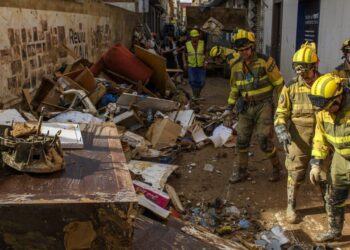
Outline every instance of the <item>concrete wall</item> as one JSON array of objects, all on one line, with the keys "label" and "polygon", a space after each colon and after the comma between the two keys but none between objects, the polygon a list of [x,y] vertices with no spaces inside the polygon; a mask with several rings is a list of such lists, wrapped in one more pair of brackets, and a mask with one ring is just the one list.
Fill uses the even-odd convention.
[{"label": "concrete wall", "polygon": [[262,5],[264,16],[264,21],[263,25],[264,29],[263,38],[262,36],[263,40],[262,52],[266,54],[270,54],[271,48],[272,28],[273,7],[273,0],[265,0],[266,5]]},{"label": "concrete wall", "polygon": [[318,52],[320,59],[320,72],[325,73],[331,71],[334,67],[341,63],[341,55],[340,49],[342,42],[346,39],[350,38],[350,25],[349,27],[350,17],[349,13],[350,7],[350,1],[346,0],[334,0],[330,1],[326,0],[321,0],[320,15],[319,43],[318,48]]},{"label": "concrete wall", "polygon": [[[291,59],[295,51],[296,32],[297,22],[297,14],[298,0],[289,0],[283,1],[282,8],[282,26],[281,49],[281,54],[280,69],[283,75],[286,80],[290,79],[294,74],[291,64]],[[273,0],[266,0],[265,2],[267,6],[264,10],[264,28],[263,45],[264,53],[269,54],[271,50],[272,27],[273,7]]]},{"label": "concrete wall", "polygon": [[20,99],[22,88],[29,88],[33,89],[38,86],[42,77],[51,74],[64,63],[72,62],[73,58],[65,51],[58,49],[60,44],[64,43],[79,56],[95,61],[100,55],[114,43],[119,42],[127,45],[131,44],[132,32],[138,20],[138,15],[134,13],[115,7],[109,6],[89,0],[85,0],[84,4],[60,0],[40,0],[32,1],[28,0],[18,1],[6,0],[8,1],[0,1],[0,48],[0,102],[7,106]]},{"label": "concrete wall", "polygon": [[[348,24],[350,21],[350,17],[348,11],[350,8],[350,0],[321,0],[320,11],[320,18],[318,44],[318,53],[320,60],[319,69],[321,73],[326,73],[332,70],[336,66],[341,63],[341,57],[340,46],[344,40],[350,37],[350,27]],[[281,40],[281,71],[286,79],[293,77],[294,73],[291,66],[292,62],[292,57],[296,50],[295,45],[296,41],[297,27],[298,0],[283,0],[283,7],[282,35]],[[273,0],[267,0],[268,8],[265,8],[264,47],[265,49],[271,47],[272,14]]]},{"label": "concrete wall", "polygon": [[280,67],[284,77],[286,81],[287,81],[294,76],[294,72],[292,68],[292,57],[296,50],[295,46],[296,40],[297,20],[298,0],[290,0],[286,1],[283,1],[282,33],[281,44],[281,63]]}]

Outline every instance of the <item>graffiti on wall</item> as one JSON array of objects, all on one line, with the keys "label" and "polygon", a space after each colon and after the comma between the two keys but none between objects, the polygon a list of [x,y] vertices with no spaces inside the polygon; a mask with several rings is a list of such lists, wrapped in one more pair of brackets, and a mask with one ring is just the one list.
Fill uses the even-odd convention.
[{"label": "graffiti on wall", "polygon": [[[0,16],[11,19],[16,18],[16,14],[23,15],[14,22],[2,23],[0,18],[0,31],[3,35],[0,39],[0,69],[2,73],[0,76],[1,84],[0,98],[6,96],[20,96],[22,88],[36,88],[44,75],[52,75],[62,64],[72,62],[73,58],[69,56],[66,50],[60,48],[60,44],[65,44],[79,57],[85,58],[93,61],[106,49],[111,45],[111,31],[108,17],[98,17],[80,14],[52,12],[48,11],[40,11],[22,10],[19,14],[16,8],[0,8]],[[8,12],[14,12],[12,16],[7,14],[4,9]],[[28,20],[22,23],[17,21],[19,20]]]}]

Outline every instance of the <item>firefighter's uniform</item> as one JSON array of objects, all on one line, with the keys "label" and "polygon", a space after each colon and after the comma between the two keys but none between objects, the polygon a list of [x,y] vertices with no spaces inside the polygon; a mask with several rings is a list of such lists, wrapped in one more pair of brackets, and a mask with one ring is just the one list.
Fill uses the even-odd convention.
[{"label": "firefighter's uniform", "polygon": [[239,113],[238,118],[238,123],[236,128],[237,132],[238,163],[239,167],[239,171],[245,171],[248,165],[248,152],[253,131],[256,129],[259,145],[262,151],[266,153],[272,164],[274,173],[279,175],[280,167],[279,160],[274,146],[272,142],[273,120],[273,93],[276,88],[279,95],[279,93],[284,81],[282,76],[273,58],[263,55],[255,53],[252,62],[248,66],[243,60],[239,60],[232,66],[230,83],[231,89],[228,100],[228,104],[232,106],[236,104],[236,109]]},{"label": "firefighter's uniform", "polygon": [[[280,95],[275,115],[275,119],[274,123],[277,137],[282,144],[287,143],[286,157],[285,161],[285,165],[288,172],[287,191],[287,203],[286,218],[289,223],[297,223],[297,215],[295,210],[297,193],[301,184],[305,178],[309,162],[311,158],[312,140],[314,135],[315,119],[315,110],[308,96],[310,94],[312,82],[307,83],[303,77],[306,74],[313,73],[315,80],[319,75],[317,68],[318,58],[316,52],[316,47],[314,43],[304,43],[301,47],[293,56],[293,66],[298,76],[291,80],[284,86]],[[281,138],[288,138],[288,142],[284,142],[280,137],[281,130],[289,134]]]},{"label": "firefighter's uniform", "polygon": [[219,46],[214,46],[210,51],[209,55],[214,58],[219,57],[226,63],[227,63],[231,68],[234,63],[234,62],[238,60],[240,55],[233,49],[228,48]]},{"label": "firefighter's uniform", "polygon": [[348,39],[344,41],[341,47],[341,50],[343,54],[344,62],[336,67],[332,72],[332,74],[338,75],[339,77],[344,78],[349,78],[350,76],[350,70],[348,66],[347,67],[347,63],[350,64],[350,55],[349,57],[350,49],[350,39]]},{"label": "firefighter's uniform", "polygon": [[[310,98],[315,106],[324,107],[327,105],[332,105],[332,101],[335,97],[342,96],[340,107],[338,111],[333,113],[323,110],[317,113],[316,118],[315,136],[313,140],[312,157],[314,162],[318,162],[314,167],[311,161],[312,168],[318,169],[319,163],[326,159],[329,153],[329,149],[333,149],[334,153],[328,177],[328,182],[330,185],[330,190],[328,195],[326,204],[328,213],[329,231],[325,234],[320,236],[317,240],[322,241],[334,240],[340,238],[344,220],[345,205],[348,195],[350,187],[350,96],[349,92],[342,84],[341,80],[333,75],[327,74],[317,80],[311,90],[311,94]],[[323,103],[319,100],[322,98],[325,100]],[[311,179],[311,171],[310,176]]]},{"label": "firefighter's uniform", "polygon": [[295,223],[296,218],[289,218],[289,210],[291,209],[295,210],[296,204],[296,198],[299,187],[305,178],[308,166],[311,156],[312,140],[314,135],[315,117],[315,111],[308,97],[311,87],[305,83],[301,76],[298,76],[285,85],[280,95],[275,117],[275,126],[282,125],[289,127],[289,131],[291,138],[291,143],[288,147],[288,154],[286,155],[285,164],[288,172],[287,191],[287,200],[288,204],[287,209],[287,220],[292,223]]}]

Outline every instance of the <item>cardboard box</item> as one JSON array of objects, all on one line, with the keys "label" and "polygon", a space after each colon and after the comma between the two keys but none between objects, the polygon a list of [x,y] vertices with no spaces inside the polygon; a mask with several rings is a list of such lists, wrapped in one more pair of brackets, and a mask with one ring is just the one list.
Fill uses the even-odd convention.
[{"label": "cardboard box", "polygon": [[152,144],[153,148],[158,149],[164,148],[165,147],[174,146],[176,143],[177,138],[181,135],[182,126],[174,122],[169,119],[165,118],[166,119],[157,119],[150,127],[146,135],[146,137]]},{"label": "cardboard box", "polygon": [[156,189],[151,186],[139,181],[135,180],[133,180],[133,184],[136,192],[138,192],[143,193],[146,198],[152,201],[162,208],[166,208],[168,206],[170,199],[170,198],[166,193]]}]

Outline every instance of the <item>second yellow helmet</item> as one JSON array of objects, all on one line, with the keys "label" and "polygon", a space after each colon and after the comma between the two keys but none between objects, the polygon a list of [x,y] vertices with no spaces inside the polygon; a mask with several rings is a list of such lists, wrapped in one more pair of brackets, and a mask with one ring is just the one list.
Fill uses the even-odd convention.
[{"label": "second yellow helmet", "polygon": [[297,50],[293,56],[293,63],[304,63],[308,64],[317,63],[318,61],[318,57],[316,51],[316,44],[313,42],[307,42],[303,44],[302,44],[300,49],[298,51]]},{"label": "second yellow helmet", "polygon": [[211,57],[215,57],[220,55],[222,52],[222,48],[219,46],[215,46],[213,47],[212,47],[209,54]]},{"label": "second yellow helmet", "polygon": [[255,36],[253,32],[248,31],[241,29],[239,29],[232,37],[232,41],[234,44],[235,49],[243,49],[254,46],[255,40]]},{"label": "second yellow helmet", "polygon": [[314,106],[318,107],[319,108],[325,108],[329,102],[333,100],[336,97],[343,93],[343,84],[342,84],[344,79],[330,73],[329,73],[319,77],[313,84],[309,95],[310,100]]}]

